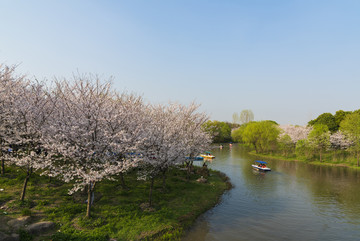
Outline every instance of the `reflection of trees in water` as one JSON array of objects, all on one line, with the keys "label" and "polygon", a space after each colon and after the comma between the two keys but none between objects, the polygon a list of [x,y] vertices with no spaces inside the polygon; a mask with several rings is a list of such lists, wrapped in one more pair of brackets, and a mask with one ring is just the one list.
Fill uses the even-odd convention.
[{"label": "reflection of trees in water", "polygon": [[297,162],[276,161],[276,166],[278,170],[282,170],[287,173],[294,176],[303,182],[311,193],[311,196],[313,203],[318,209],[319,214],[327,216],[330,216],[340,212],[347,216],[341,218],[344,219],[349,216],[352,220],[360,215],[360,173],[356,170],[344,167],[340,167],[320,166]]}]

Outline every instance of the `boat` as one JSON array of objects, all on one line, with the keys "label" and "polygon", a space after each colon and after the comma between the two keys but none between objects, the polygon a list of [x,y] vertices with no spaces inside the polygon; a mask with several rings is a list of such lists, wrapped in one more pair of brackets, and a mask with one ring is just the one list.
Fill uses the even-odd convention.
[{"label": "boat", "polygon": [[195,161],[202,161],[204,158],[201,156],[197,156],[193,158],[191,158],[188,156],[184,157],[188,160],[192,159],[190,160]]},{"label": "boat", "polygon": [[206,159],[212,159],[216,157],[210,153],[212,152],[205,152],[204,154],[200,154],[200,156]]},{"label": "boat", "polygon": [[254,164],[252,164],[252,167],[257,170],[262,171],[271,171],[271,169],[270,168],[266,166],[267,162],[263,161],[256,160]]}]

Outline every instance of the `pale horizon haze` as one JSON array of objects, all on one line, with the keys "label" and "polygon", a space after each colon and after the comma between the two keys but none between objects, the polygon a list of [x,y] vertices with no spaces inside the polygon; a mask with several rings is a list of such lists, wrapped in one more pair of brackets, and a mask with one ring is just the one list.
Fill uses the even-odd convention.
[{"label": "pale horizon haze", "polygon": [[200,110],[209,114],[211,120],[232,121],[232,114],[250,108],[257,120],[273,120],[280,124],[305,125],[310,120],[325,112],[334,114],[338,110],[352,111],[359,109],[360,73],[360,1],[304,0],[262,0],[216,1],[212,0],[144,1],[68,1],[47,1],[43,0],[25,1],[1,0],[0,62],[9,65],[19,64],[17,72],[42,80],[65,77],[70,78],[74,72],[98,74],[105,80],[113,76],[114,87],[119,91],[127,91],[142,95],[146,101],[153,103],[166,103],[170,101],[188,104],[193,101],[201,105]]}]

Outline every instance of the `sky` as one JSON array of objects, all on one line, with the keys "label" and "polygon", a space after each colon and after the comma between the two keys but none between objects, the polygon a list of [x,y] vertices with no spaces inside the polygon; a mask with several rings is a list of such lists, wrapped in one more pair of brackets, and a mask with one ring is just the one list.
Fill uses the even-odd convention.
[{"label": "sky", "polygon": [[114,87],[120,92],[126,91],[140,95],[147,101],[153,103],[179,102],[186,105],[193,101],[201,105],[199,110],[208,113],[211,120],[232,121],[232,114],[247,109],[253,110],[255,120],[273,120],[280,124],[306,125],[308,121],[327,111],[333,114],[338,110],[350,111],[359,109],[360,73],[360,1],[342,0],[233,0],[130,0],[126,1],[64,0],[60,1],[38,0],[29,1],[0,0],[0,62],[9,65],[18,65],[17,72],[33,78],[50,81],[55,78],[70,78],[75,73],[88,73],[97,74],[106,80],[113,76]]}]

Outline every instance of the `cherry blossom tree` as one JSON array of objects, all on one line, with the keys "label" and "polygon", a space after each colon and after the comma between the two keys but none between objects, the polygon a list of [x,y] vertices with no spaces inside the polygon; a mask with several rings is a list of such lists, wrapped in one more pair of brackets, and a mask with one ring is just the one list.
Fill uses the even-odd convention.
[{"label": "cherry blossom tree", "polygon": [[[154,182],[154,179],[161,174],[163,178],[163,188],[165,188],[166,172],[170,166],[183,163],[186,155],[194,156],[200,152],[201,148],[209,144],[210,138],[208,135],[201,131],[201,126],[206,119],[203,114],[196,114],[197,105],[192,104],[185,106],[171,102],[169,105],[163,105],[151,106],[148,111],[148,117],[151,121],[146,126],[147,138],[145,138],[140,150],[143,156],[143,167],[142,177],[150,179],[149,204],[152,205],[152,194]],[[203,144],[200,143],[199,132],[204,137]],[[199,144],[199,147],[190,147],[191,144]]]},{"label": "cherry blossom tree", "polygon": [[352,141],[347,138],[346,137],[341,131],[338,131],[330,135],[330,140],[331,146],[335,149],[346,149],[350,147],[353,143]]},{"label": "cherry blossom tree", "polygon": [[280,138],[285,135],[291,136],[290,137],[293,143],[297,143],[297,141],[307,139],[308,135],[312,129],[312,127],[303,126],[285,125],[280,125],[279,127],[282,131],[279,136],[279,138]]},{"label": "cherry blossom tree", "polygon": [[11,93],[17,89],[21,84],[23,80],[24,76],[17,76],[15,73],[16,66],[11,66],[11,67],[1,64],[0,65],[0,148],[1,170],[1,174],[4,175],[5,173],[5,159],[9,158],[9,153],[10,145],[12,141],[11,122],[11,110],[16,107],[13,106],[16,101]]},{"label": "cherry blossom tree", "polygon": [[136,150],[138,138],[140,134],[139,118],[140,112],[136,112],[141,106],[141,99],[131,95],[120,95],[113,91],[110,81],[102,83],[98,76],[86,75],[82,76],[75,76],[72,82],[65,80],[61,81],[57,80],[54,93],[57,97],[57,102],[51,125],[46,134],[46,146],[50,153],[48,158],[51,164],[47,175],[57,176],[66,182],[74,181],[74,185],[69,191],[69,195],[86,187],[88,195],[86,217],[92,216],[90,212],[95,185],[103,179],[111,179],[113,175],[123,172],[132,167],[137,166],[135,158],[127,158],[125,154]]},{"label": "cherry blossom tree", "polygon": [[10,132],[8,143],[10,143],[13,150],[11,160],[10,158],[11,163],[17,165],[27,173],[23,187],[20,200],[23,201],[25,196],[27,184],[33,171],[44,168],[46,164],[44,161],[44,151],[42,139],[42,132],[47,125],[47,122],[52,112],[51,101],[48,92],[43,84],[37,81],[33,82],[26,80],[18,82],[10,92],[8,96],[12,100],[12,104],[10,112],[10,117],[9,122]]},{"label": "cherry blossom tree", "polygon": [[189,107],[189,113],[191,114],[186,115],[185,122],[185,136],[184,138],[186,146],[186,151],[185,155],[190,158],[185,160],[186,165],[187,169],[187,178],[189,179],[191,171],[194,158],[203,152],[209,149],[211,142],[212,144],[212,139],[208,132],[204,131],[203,124],[208,120],[208,116],[204,113],[200,113],[196,112],[198,106],[192,103]]}]

